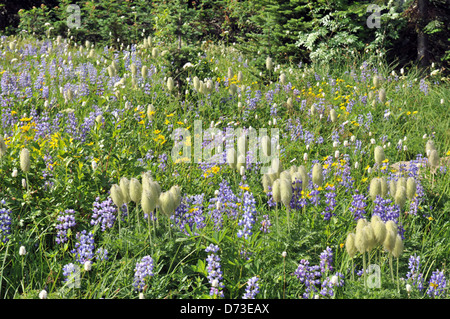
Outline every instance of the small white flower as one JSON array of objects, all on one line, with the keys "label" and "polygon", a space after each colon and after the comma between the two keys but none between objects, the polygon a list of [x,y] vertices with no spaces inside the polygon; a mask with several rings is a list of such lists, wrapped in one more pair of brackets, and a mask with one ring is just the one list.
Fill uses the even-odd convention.
[{"label": "small white flower", "polygon": [[340,153],[339,150],[336,150],[334,156],[336,159],[339,158]]},{"label": "small white flower", "polygon": [[308,155],[309,154],[305,153],[303,155],[303,160],[306,161],[308,160]]},{"label": "small white flower", "polygon": [[141,293],[139,293],[139,299],[145,299],[144,295],[141,291]]},{"label": "small white flower", "polygon": [[334,277],[333,275],[330,282],[332,283],[330,284],[337,285],[338,283],[338,276],[334,275]]},{"label": "small white flower", "polygon": [[41,299],[47,299],[47,292],[46,290],[42,290],[41,292],[40,290],[39,297]]},{"label": "small white flower", "polygon": [[27,187],[26,179],[22,179],[22,187],[25,188]]},{"label": "small white flower", "polygon": [[282,252],[282,256],[284,259],[287,255],[287,252],[285,251]]},{"label": "small white flower", "polygon": [[406,284],[406,290],[409,294],[411,292],[412,288],[410,284]]},{"label": "small white flower", "polygon": [[211,284],[213,286],[211,287],[217,288],[219,284],[219,281],[216,279],[214,279]]},{"label": "small white flower", "polygon": [[88,261],[85,261],[84,266],[84,270],[87,271],[91,271],[92,267],[92,262],[90,260],[86,260]]},{"label": "small white flower", "polygon": [[354,164],[355,168],[356,170],[359,166],[359,162],[355,162],[355,166]]},{"label": "small white flower", "polygon": [[16,168],[14,168],[12,173],[12,177],[14,177],[14,178],[18,176],[18,169]]},{"label": "small white flower", "polygon": [[348,147],[349,143],[346,139],[343,143],[344,147]]},{"label": "small white flower", "polygon": [[20,246],[19,250],[19,254],[20,256],[24,256],[26,254],[26,250],[25,246]]}]

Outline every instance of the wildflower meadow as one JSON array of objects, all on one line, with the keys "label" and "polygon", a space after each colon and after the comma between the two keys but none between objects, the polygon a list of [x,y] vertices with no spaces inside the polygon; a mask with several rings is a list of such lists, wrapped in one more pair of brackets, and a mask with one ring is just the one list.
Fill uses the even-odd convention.
[{"label": "wildflower meadow", "polygon": [[263,51],[252,54],[226,39],[196,43],[195,53],[176,57],[163,35],[146,30],[137,31],[137,40],[127,44],[117,37],[100,42],[78,38],[74,30],[63,36],[49,31],[40,36],[27,32],[0,36],[0,297],[7,299],[449,299],[450,228],[450,152],[449,79],[434,65],[425,69],[413,64],[402,67],[388,62],[378,49],[356,50],[335,63],[281,61]]}]

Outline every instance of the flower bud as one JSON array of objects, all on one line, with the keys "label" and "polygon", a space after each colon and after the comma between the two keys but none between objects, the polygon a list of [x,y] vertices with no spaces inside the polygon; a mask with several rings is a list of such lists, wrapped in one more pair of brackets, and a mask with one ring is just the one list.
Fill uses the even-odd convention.
[{"label": "flower bud", "polygon": [[39,298],[42,299],[47,299],[47,291],[45,290],[41,290],[39,294]]},{"label": "flower bud", "polygon": [[84,263],[84,270],[88,272],[91,271],[92,267],[92,261],[90,260],[86,260]]},{"label": "flower bud", "polygon": [[19,254],[20,256],[24,256],[26,254],[26,250],[25,246],[20,246],[19,250]]}]

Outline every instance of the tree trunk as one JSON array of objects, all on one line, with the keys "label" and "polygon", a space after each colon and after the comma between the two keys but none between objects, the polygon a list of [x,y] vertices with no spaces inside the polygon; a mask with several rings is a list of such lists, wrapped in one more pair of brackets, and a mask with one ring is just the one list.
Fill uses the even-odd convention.
[{"label": "tree trunk", "polygon": [[418,0],[418,13],[417,36],[417,58],[419,62],[420,66],[425,67],[429,65],[428,42],[428,35],[424,31],[424,29],[427,24],[427,20],[428,0]]}]

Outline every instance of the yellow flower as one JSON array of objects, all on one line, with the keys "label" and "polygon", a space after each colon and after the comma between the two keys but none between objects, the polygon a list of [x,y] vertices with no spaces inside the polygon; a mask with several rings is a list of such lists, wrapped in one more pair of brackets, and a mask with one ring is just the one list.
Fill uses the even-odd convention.
[{"label": "yellow flower", "polygon": [[220,168],[217,166],[213,166],[211,169],[212,173],[216,174],[217,173],[219,172]]},{"label": "yellow flower", "polygon": [[20,121],[23,122],[27,122],[32,121],[30,120],[34,117],[28,117],[30,118],[23,117],[25,118],[21,118]]},{"label": "yellow flower", "polygon": [[433,217],[432,218],[431,216],[427,218],[431,221],[433,220]]},{"label": "yellow flower", "polygon": [[344,243],[341,243],[340,246],[341,250],[344,246]]},{"label": "yellow flower", "polygon": [[182,125],[184,125],[184,123],[180,121],[178,121],[177,124]]},{"label": "yellow flower", "polygon": [[155,135],[160,133],[162,131],[158,130],[156,130],[153,132]]},{"label": "yellow flower", "polygon": [[366,178],[364,178],[363,177],[362,182],[366,182],[368,180],[367,176]]},{"label": "yellow flower", "polygon": [[175,113],[171,113],[171,114],[166,115],[166,117],[170,117],[174,116]]},{"label": "yellow flower", "polygon": [[143,120],[139,121],[138,124],[140,124],[144,125],[145,123],[145,121]]},{"label": "yellow flower", "polygon": [[241,189],[245,191],[249,191],[249,187],[247,186],[243,187],[245,186],[239,186]]}]

